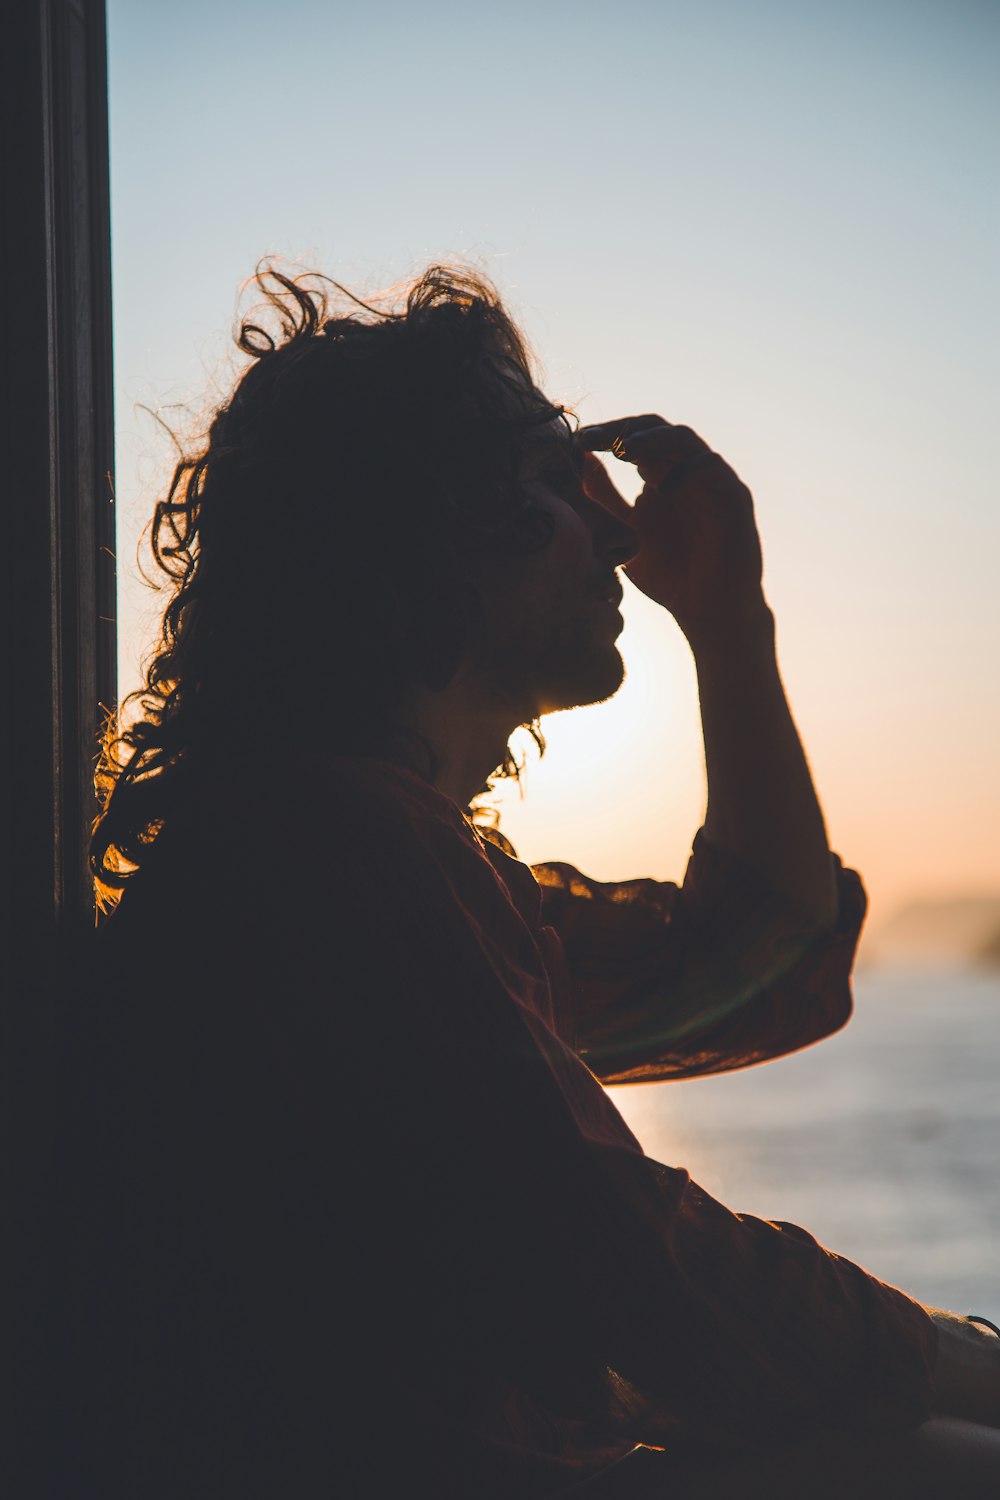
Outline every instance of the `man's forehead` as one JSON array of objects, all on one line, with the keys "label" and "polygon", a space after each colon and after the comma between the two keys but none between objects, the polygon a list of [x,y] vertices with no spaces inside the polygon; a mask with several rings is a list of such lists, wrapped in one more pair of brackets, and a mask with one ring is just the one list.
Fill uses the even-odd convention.
[{"label": "man's forehead", "polygon": [[525,453],[533,458],[559,458],[569,461],[575,468],[583,468],[584,457],[575,440],[574,433],[565,414],[558,408],[553,408],[553,417],[528,430],[524,440]]}]

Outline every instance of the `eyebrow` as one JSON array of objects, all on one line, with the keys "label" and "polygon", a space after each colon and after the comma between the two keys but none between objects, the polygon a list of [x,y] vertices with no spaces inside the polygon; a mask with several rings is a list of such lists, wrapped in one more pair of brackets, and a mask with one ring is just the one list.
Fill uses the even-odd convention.
[{"label": "eyebrow", "polygon": [[529,449],[534,448],[531,458],[538,463],[553,462],[561,459],[578,477],[582,477],[585,465],[585,453],[577,444],[572,430],[565,425],[563,429],[565,435],[547,434],[538,434]]}]

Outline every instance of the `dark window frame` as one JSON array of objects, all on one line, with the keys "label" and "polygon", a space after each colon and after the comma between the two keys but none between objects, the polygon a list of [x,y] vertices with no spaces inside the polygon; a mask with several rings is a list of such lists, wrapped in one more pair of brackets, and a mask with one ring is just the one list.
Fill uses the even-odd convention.
[{"label": "dark window frame", "polygon": [[60,1473],[67,1396],[60,1383],[61,1297],[73,1267],[64,1261],[66,1190],[59,1146],[67,1128],[61,1101],[76,1062],[59,1020],[74,1003],[72,951],[75,934],[94,926],[94,900],[86,855],[97,804],[92,780],[105,711],[117,703],[113,481],[113,413],[106,22],[104,0],[18,0],[5,12],[2,114],[3,389],[0,393],[5,463],[1,496],[0,651],[4,667],[0,736],[4,836],[0,838],[0,1141],[0,1193],[4,1206],[4,1296],[0,1297],[7,1387],[0,1392],[7,1452],[13,1456],[13,1493],[69,1493],[79,1476]]},{"label": "dark window frame", "polygon": [[6,720],[4,744],[7,831],[2,896],[4,956],[15,985],[57,928],[92,925],[95,911],[86,850],[96,809],[93,774],[103,717],[117,702],[113,480],[113,413],[106,25],[104,0],[25,0],[5,19],[4,202],[18,208],[5,216],[3,235],[7,384],[5,407],[8,502],[2,525],[13,542],[3,600]]}]

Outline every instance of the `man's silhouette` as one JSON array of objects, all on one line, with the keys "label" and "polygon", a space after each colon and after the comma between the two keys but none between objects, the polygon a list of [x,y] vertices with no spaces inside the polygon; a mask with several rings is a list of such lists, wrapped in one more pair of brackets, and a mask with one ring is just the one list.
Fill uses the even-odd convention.
[{"label": "man's silhouette", "polygon": [[[779,677],[750,491],[692,430],[646,415],[577,430],[537,388],[523,343],[489,284],[470,274],[432,267],[394,313],[356,303],[335,317],[317,284],[262,278],[278,331],[244,323],[239,342],[252,359],[155,511],[153,544],[173,584],[160,642],[121,738],[107,747],[93,867],[108,912],[68,1010],[63,1462],[77,1493],[137,1497],[364,1496],[531,1500],[583,1486],[595,1496],[986,1494],[999,1472],[1000,1339],[957,1316],[927,1309],[820,1246],[803,1229],[730,1213],[675,1167],[648,1161],[600,1084],[716,1073],[781,1055],[830,1034],[850,1015],[849,973],[865,906],[860,881],[829,852],[824,823]],[[684,881],[601,883],[560,862],[528,869],[476,813],[476,799],[495,772],[515,772],[508,737],[543,714],[609,698],[622,683],[620,569],[684,631],[697,668],[710,796]],[[596,453],[610,450],[637,466],[645,486],[633,507],[619,497]]]}]

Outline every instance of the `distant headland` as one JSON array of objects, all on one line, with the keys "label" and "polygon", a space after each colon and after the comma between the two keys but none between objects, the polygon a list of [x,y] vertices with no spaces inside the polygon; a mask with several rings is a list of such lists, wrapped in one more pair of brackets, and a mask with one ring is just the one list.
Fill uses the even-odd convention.
[{"label": "distant headland", "polygon": [[881,921],[876,920],[864,937],[860,958],[864,967],[929,966],[996,969],[1000,973],[1000,895],[971,895],[966,897],[916,900],[906,904]]}]

